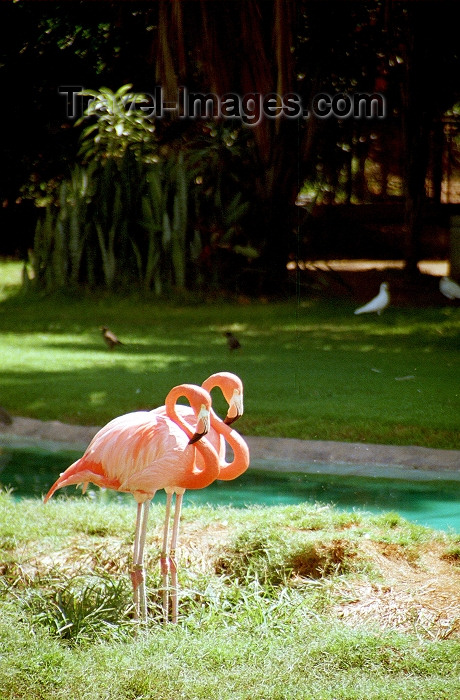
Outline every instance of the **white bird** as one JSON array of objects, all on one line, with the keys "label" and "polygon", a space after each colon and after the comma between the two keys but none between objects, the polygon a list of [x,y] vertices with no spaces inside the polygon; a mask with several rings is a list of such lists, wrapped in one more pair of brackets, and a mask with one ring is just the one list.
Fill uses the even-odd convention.
[{"label": "white bird", "polygon": [[384,282],[380,286],[379,294],[366,304],[359,308],[354,311],[354,314],[359,314],[366,313],[375,312],[380,315],[383,310],[389,305],[390,301],[390,296],[388,288],[388,283]]},{"label": "white bird", "polygon": [[460,286],[458,283],[446,276],[444,276],[440,279],[439,286],[440,292],[446,297],[451,300],[456,299],[460,299]]}]

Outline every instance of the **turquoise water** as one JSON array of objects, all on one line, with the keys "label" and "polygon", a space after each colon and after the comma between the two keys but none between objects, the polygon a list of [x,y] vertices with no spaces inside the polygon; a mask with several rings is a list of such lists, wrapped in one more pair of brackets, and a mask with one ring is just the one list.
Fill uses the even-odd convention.
[{"label": "turquoise water", "polygon": [[[460,532],[460,481],[411,481],[400,479],[381,478],[332,474],[268,471],[251,468],[239,478],[231,482],[216,481],[204,490],[187,491],[184,497],[184,505],[229,505],[240,508],[252,505],[282,505],[302,503],[329,503],[345,511],[361,510],[377,514],[387,511],[395,511],[408,520],[440,530]],[[0,485],[12,488],[16,498],[43,496],[61,472],[82,455],[81,451],[65,450],[56,452],[34,447],[0,447]],[[110,500],[132,503],[132,496],[108,491],[105,497]],[[73,497],[81,498],[81,492],[69,486],[64,492]],[[160,492],[154,497],[158,502],[164,500],[164,492]],[[321,465],[315,465],[315,472],[321,472]]]}]

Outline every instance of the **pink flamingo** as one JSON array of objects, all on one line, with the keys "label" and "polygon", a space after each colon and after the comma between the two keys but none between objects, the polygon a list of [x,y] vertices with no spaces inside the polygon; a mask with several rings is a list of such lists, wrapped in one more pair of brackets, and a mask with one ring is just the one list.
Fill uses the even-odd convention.
[{"label": "pink flamingo", "polygon": [[[220,388],[228,404],[227,416],[223,422],[211,408],[210,414],[211,427],[207,437],[219,456],[219,480],[232,480],[241,475],[249,467],[249,452],[247,444],[237,432],[230,428],[230,424],[243,414],[243,385],[240,378],[235,374],[227,372],[218,372],[207,378],[202,384],[202,388],[209,392],[216,387]],[[174,549],[171,545],[170,555],[167,555],[168,525],[171,511],[173,491],[167,492],[165,523],[161,563],[163,595],[163,609],[166,617],[169,606],[169,597],[168,576],[171,575],[171,591],[177,590],[177,569]],[[184,419],[193,427],[196,421],[195,413],[191,407],[179,404],[177,408]],[[176,492],[176,497],[174,515],[174,523],[179,522],[182,505],[183,493]],[[226,441],[233,451],[233,461],[227,462],[225,458],[226,454]],[[150,412],[159,415],[166,415],[167,406],[162,406]],[[203,466],[203,456],[198,453],[197,460],[198,466]],[[173,620],[175,615],[174,609],[176,604],[173,596]]]},{"label": "pink flamingo", "polygon": [[[195,385],[184,384],[173,388],[167,395],[165,403],[165,416],[154,412],[140,411],[126,414],[112,420],[95,435],[82,457],[64,471],[50,489],[44,499],[45,504],[57,489],[73,484],[83,484],[83,492],[89,483],[123,492],[132,493],[138,505],[131,576],[133,586],[136,615],[146,621],[147,611],[145,585],[144,552],[149,505],[156,491],[164,488],[169,499],[175,492],[180,504],[185,489],[203,489],[219,476],[219,460],[216,451],[206,439],[201,439],[209,430],[211,398],[207,391]],[[189,401],[195,416],[196,428],[194,432],[176,409],[176,402],[182,395]],[[174,562],[174,569],[177,573],[174,557],[177,542],[180,513],[180,507],[174,519],[170,557]],[[173,622],[177,622],[177,576],[172,597],[173,607],[172,616]],[[166,552],[170,514],[166,512],[162,552]],[[166,555],[162,554],[162,563]],[[198,454],[201,458],[198,464]]]}]

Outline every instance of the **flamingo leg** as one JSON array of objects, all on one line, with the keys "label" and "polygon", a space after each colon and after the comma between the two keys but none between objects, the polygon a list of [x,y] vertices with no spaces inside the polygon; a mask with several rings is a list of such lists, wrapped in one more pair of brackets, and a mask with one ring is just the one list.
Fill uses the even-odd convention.
[{"label": "flamingo leg", "polygon": [[136,530],[134,550],[133,570],[131,576],[133,585],[135,601],[136,605],[140,608],[140,619],[145,622],[147,619],[147,607],[145,581],[144,556],[144,551],[146,536],[149,507],[152,499],[148,499],[143,504],[139,504],[138,511],[138,516],[136,522]]},{"label": "flamingo leg", "polygon": [[176,493],[175,510],[170,552],[171,585],[172,617],[172,622],[177,624],[178,612],[178,584],[177,569],[176,552],[178,536],[179,525],[181,513],[183,494],[183,493]]},{"label": "flamingo leg", "polygon": [[164,524],[162,549],[160,563],[162,578],[163,602],[162,602],[164,621],[166,623],[168,619],[169,609],[169,584],[168,580],[169,570],[168,547],[169,526],[171,509],[172,496],[172,492],[167,492],[166,508]]},{"label": "flamingo leg", "polygon": [[139,620],[139,572],[137,568],[136,569],[139,555],[139,542],[141,526],[143,505],[142,503],[137,503],[137,511],[135,533],[133,555],[133,565],[130,573],[133,587],[133,597],[135,609],[135,618]]},{"label": "flamingo leg", "polygon": [[143,620],[147,622],[147,604],[145,580],[144,554],[145,540],[146,540],[147,524],[151,499],[145,501],[143,509],[143,519],[140,542],[140,550],[139,555],[142,574],[141,594],[142,596],[140,601],[141,607],[141,615]]}]

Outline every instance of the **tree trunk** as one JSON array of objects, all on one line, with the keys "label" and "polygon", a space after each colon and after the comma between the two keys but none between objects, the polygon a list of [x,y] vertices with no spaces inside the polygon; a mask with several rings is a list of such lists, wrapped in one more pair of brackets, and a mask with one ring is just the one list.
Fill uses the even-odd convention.
[{"label": "tree trunk", "polygon": [[[180,75],[184,85],[193,84],[196,79],[196,64],[200,65],[200,92],[221,95],[230,92],[245,96],[262,96],[271,94],[286,95],[292,92],[294,76],[294,56],[291,49],[295,38],[294,26],[297,16],[292,0],[277,0],[273,2],[258,0],[246,0],[242,3],[203,2],[197,3],[160,3],[157,79],[174,91]],[[297,169],[298,164],[293,157],[299,150],[299,133],[297,120],[267,119],[255,111],[254,117],[262,117],[250,127],[253,135],[251,160],[253,160],[256,182],[248,183],[247,189],[252,205],[253,215],[249,235],[255,245],[261,248],[261,258],[250,268],[257,267],[260,285],[266,292],[271,281],[275,293],[287,278],[288,243],[291,230],[289,222],[290,214],[299,186]],[[181,60],[180,55],[194,57],[187,65]],[[183,26],[196,27],[184,37]],[[178,52],[186,39],[188,43],[188,51]],[[237,39],[237,50],[229,42],[229,36]],[[181,14],[174,10],[174,5],[181,6]]]},{"label": "tree trunk", "polygon": [[450,277],[460,282],[460,216],[452,216],[450,222]]},{"label": "tree trunk", "polygon": [[432,140],[433,141],[432,154],[432,172],[433,200],[435,205],[440,205],[442,192],[443,168],[444,135],[443,121],[439,118],[434,124]]},{"label": "tree trunk", "polygon": [[402,88],[403,120],[403,135],[405,151],[405,255],[406,269],[411,275],[418,272],[417,264],[420,259],[424,208],[426,199],[425,182],[428,170],[430,134],[436,111],[436,101],[433,94],[436,89],[436,73],[432,55],[427,46],[427,38],[433,39],[432,34],[436,35],[436,30],[429,34],[430,8],[425,7],[423,3],[414,3],[408,10],[406,30],[406,42],[404,54],[405,70],[405,78]]}]

